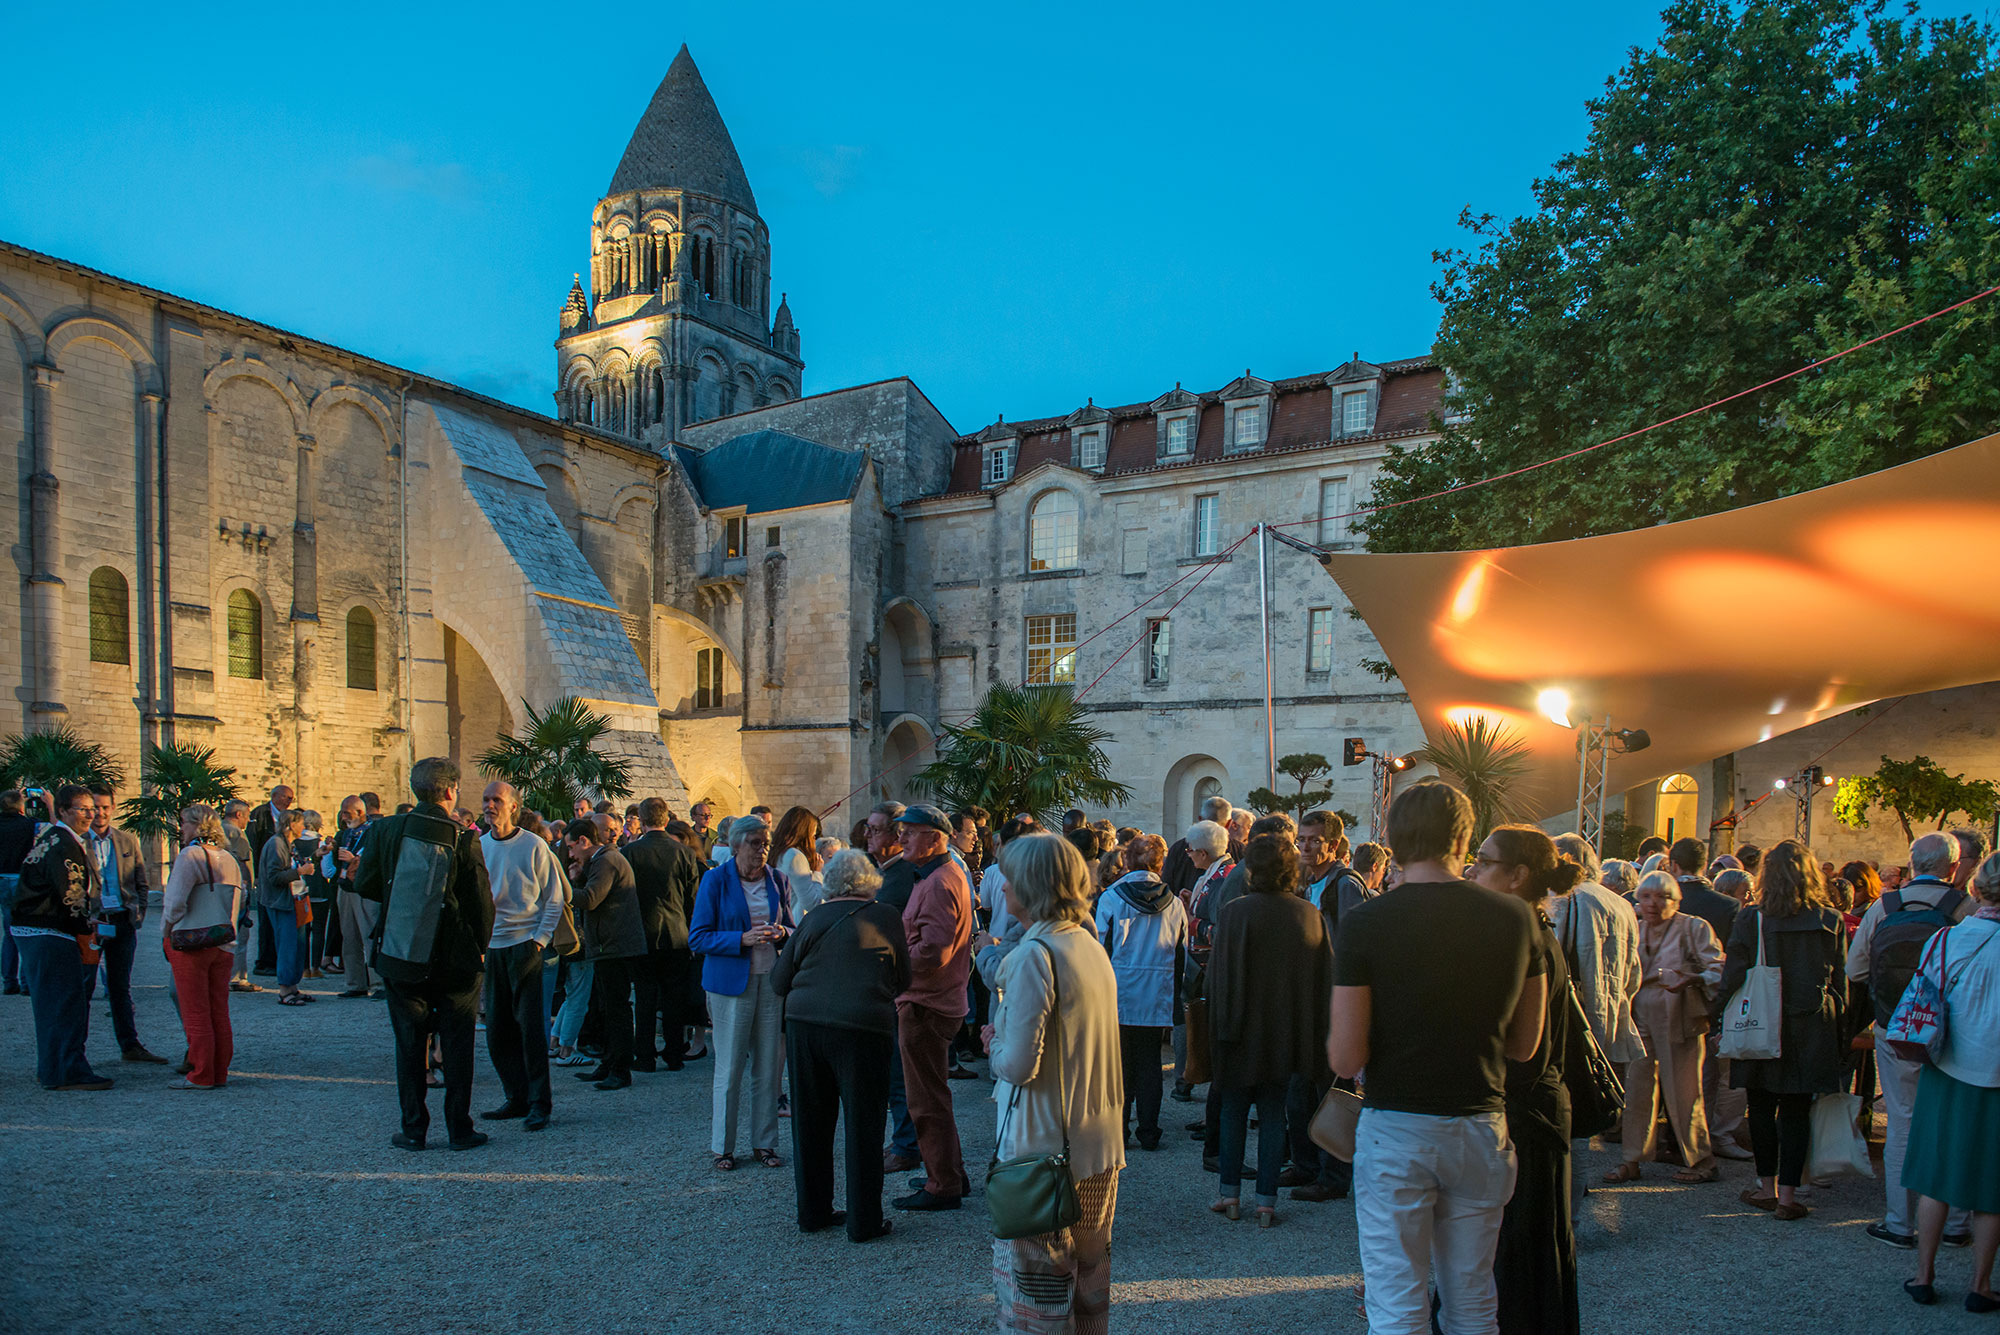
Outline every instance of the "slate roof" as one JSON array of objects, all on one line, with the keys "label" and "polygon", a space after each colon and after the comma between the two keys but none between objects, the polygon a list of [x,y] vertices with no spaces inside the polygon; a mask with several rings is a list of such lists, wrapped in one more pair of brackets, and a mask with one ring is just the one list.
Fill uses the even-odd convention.
[{"label": "slate roof", "polygon": [[615,172],[606,195],[617,195],[648,188],[683,189],[726,201],[754,214],[758,207],[731,137],[686,45],[682,45],[636,127]]},{"label": "slate roof", "polygon": [[690,484],[703,505],[710,510],[744,506],[748,515],[848,499],[853,495],[867,457],[861,452],[836,449],[776,430],[763,430],[740,435],[701,453],[684,446],[675,447]]}]

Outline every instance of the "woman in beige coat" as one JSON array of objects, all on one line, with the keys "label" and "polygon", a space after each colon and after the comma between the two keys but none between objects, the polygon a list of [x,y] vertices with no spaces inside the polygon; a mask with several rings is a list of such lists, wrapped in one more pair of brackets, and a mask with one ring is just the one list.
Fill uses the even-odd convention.
[{"label": "woman in beige coat", "polygon": [[1673,1174],[1675,1181],[1686,1183],[1714,1182],[1720,1174],[1709,1136],[1702,1092],[1703,1048],[1709,1022],[1707,992],[1720,984],[1724,957],[1711,928],[1701,919],[1678,912],[1680,889],[1672,874],[1655,871],[1641,878],[1637,892],[1640,921],[1641,986],[1632,1010],[1646,1044],[1647,1054],[1627,1064],[1623,1140],[1624,1162],[1603,1179],[1613,1183],[1639,1179],[1641,1161],[1652,1154],[1656,1111],[1663,1102],[1687,1166]]},{"label": "woman in beige coat", "polygon": [[1090,923],[1089,872],[1078,850],[1066,840],[1039,834],[1007,841],[1000,862],[1009,913],[1027,925],[1019,947],[1007,955],[998,972],[1002,1001],[986,1034],[1000,1122],[996,1151],[999,1160],[1060,1151],[1067,1139],[1082,1214],[1074,1227],[1057,1233],[993,1242],[1000,1331],[1044,1335],[1072,1331],[1085,1335],[1107,1330],[1110,1286],[1108,1253],[1120,1171],[1124,1165],[1124,1102],[1117,1014],[1117,985],[1108,955],[1085,924]]}]

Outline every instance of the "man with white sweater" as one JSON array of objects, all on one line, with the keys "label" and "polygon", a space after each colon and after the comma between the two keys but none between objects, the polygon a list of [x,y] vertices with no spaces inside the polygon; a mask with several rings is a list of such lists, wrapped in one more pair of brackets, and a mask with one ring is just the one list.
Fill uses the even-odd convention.
[{"label": "man with white sweater", "polygon": [[520,798],[512,785],[498,780],[485,788],[482,806],[490,828],[480,841],[494,904],[494,925],[486,957],[486,1011],[488,1052],[506,1096],[502,1106],[479,1114],[484,1121],[523,1118],[526,1131],[545,1129],[551,1113],[551,1088],[542,979],[543,955],[562,918],[569,880],[549,843],[519,828]]}]

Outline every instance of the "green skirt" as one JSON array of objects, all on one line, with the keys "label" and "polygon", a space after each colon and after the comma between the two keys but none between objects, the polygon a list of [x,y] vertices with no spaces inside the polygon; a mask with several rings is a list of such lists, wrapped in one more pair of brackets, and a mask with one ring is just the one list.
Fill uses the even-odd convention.
[{"label": "green skirt", "polygon": [[1927,1064],[1920,1073],[1916,1100],[1907,1137],[1901,1185],[1908,1190],[1958,1208],[1983,1213],[2000,1213],[2000,1138],[1993,1133],[2000,1124],[2000,1089],[1969,1085]]}]

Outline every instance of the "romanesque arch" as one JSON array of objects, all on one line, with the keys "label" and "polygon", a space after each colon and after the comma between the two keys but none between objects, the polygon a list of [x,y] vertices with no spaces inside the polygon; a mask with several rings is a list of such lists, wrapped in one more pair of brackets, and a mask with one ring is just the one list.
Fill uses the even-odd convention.
[{"label": "romanesque arch", "polygon": [[1220,761],[1208,754],[1194,754],[1183,758],[1170,767],[1163,785],[1161,830],[1177,833],[1197,819],[1201,802],[1211,796],[1222,796],[1241,804],[1244,794],[1231,792],[1228,768]]},{"label": "romanesque arch", "polygon": [[310,416],[309,406],[293,381],[257,358],[227,360],[212,369],[204,379],[204,399],[211,404],[218,402],[222,388],[232,380],[245,379],[260,382],[277,394],[289,410],[294,435],[307,433]]}]

